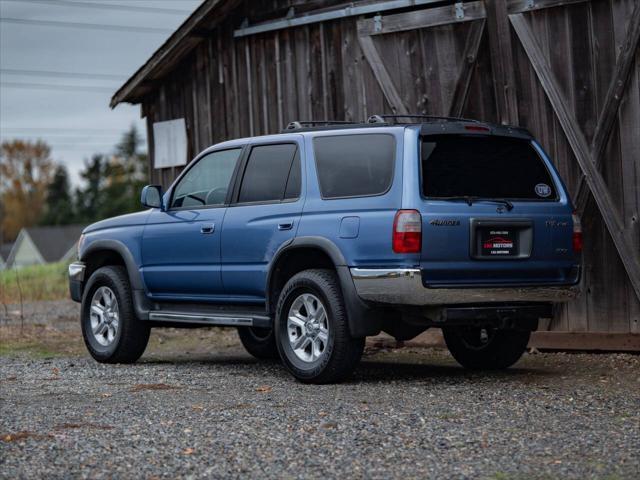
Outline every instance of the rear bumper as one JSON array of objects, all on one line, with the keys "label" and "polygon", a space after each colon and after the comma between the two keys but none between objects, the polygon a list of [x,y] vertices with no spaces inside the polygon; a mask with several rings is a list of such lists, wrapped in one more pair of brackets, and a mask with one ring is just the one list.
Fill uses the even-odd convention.
[{"label": "rear bumper", "polygon": [[507,287],[435,288],[427,288],[423,286],[421,273],[420,269],[373,269],[351,268],[351,273],[358,296],[364,300],[383,304],[420,306],[433,305],[475,304],[501,302],[544,302],[559,303],[571,301],[579,296],[581,292],[581,285]]},{"label": "rear bumper", "polygon": [[86,265],[82,262],[74,262],[69,265],[68,270],[69,286],[70,296],[72,300],[77,302],[81,302],[82,298],[83,289],[84,283],[84,276]]}]

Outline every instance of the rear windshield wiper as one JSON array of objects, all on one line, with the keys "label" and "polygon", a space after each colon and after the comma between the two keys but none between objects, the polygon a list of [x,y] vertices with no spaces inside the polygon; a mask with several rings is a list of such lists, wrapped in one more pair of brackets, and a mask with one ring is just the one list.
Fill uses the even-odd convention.
[{"label": "rear windshield wiper", "polygon": [[501,198],[486,197],[474,196],[449,196],[447,197],[436,197],[437,200],[463,200],[470,206],[476,201],[489,201],[504,204],[509,212],[513,209],[513,204],[509,200]]}]

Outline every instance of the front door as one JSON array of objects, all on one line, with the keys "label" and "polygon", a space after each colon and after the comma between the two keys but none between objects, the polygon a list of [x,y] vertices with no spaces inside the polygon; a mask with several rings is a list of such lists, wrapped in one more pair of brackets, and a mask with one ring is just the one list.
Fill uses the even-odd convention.
[{"label": "front door", "polygon": [[168,195],[168,207],[166,211],[154,210],[151,214],[143,234],[142,247],[143,275],[148,294],[153,298],[171,300],[194,300],[215,301],[223,293],[220,269],[220,242],[222,225],[227,205],[228,191],[242,148],[234,148],[206,154],[196,161],[178,180]]},{"label": "front door", "polygon": [[244,162],[242,180],[235,194],[234,202],[230,205],[225,216],[222,234],[222,278],[227,295],[235,301],[260,303],[265,301],[265,289],[269,263],[276,251],[295,236],[301,214],[303,202],[301,166],[302,144],[297,136],[287,144],[285,138],[279,143],[256,145],[252,146]]}]

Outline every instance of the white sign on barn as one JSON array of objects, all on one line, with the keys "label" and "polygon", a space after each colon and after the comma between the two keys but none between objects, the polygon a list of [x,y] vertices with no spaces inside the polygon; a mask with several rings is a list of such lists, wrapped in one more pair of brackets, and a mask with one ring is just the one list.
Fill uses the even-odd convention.
[{"label": "white sign on barn", "polygon": [[154,168],[158,169],[162,168],[186,165],[187,161],[187,142],[186,125],[184,117],[179,119],[153,123],[154,147]]}]

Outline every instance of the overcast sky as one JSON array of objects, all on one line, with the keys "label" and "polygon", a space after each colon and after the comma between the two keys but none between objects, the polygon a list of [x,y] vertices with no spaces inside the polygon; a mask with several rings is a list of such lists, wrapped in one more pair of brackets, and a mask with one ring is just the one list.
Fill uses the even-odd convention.
[{"label": "overcast sky", "polygon": [[[41,138],[51,145],[53,160],[67,164],[73,182],[78,183],[78,173],[86,159],[93,153],[110,153],[124,131],[135,123],[144,137],[146,127],[141,119],[139,106],[121,105],[112,111],[109,107],[110,97],[124,81],[140,67],[161,44],[203,0],[0,0],[0,141],[16,138],[33,139]],[[145,30],[122,31],[99,29],[95,24],[138,27]],[[42,22],[65,22],[65,25],[36,24]]]}]

